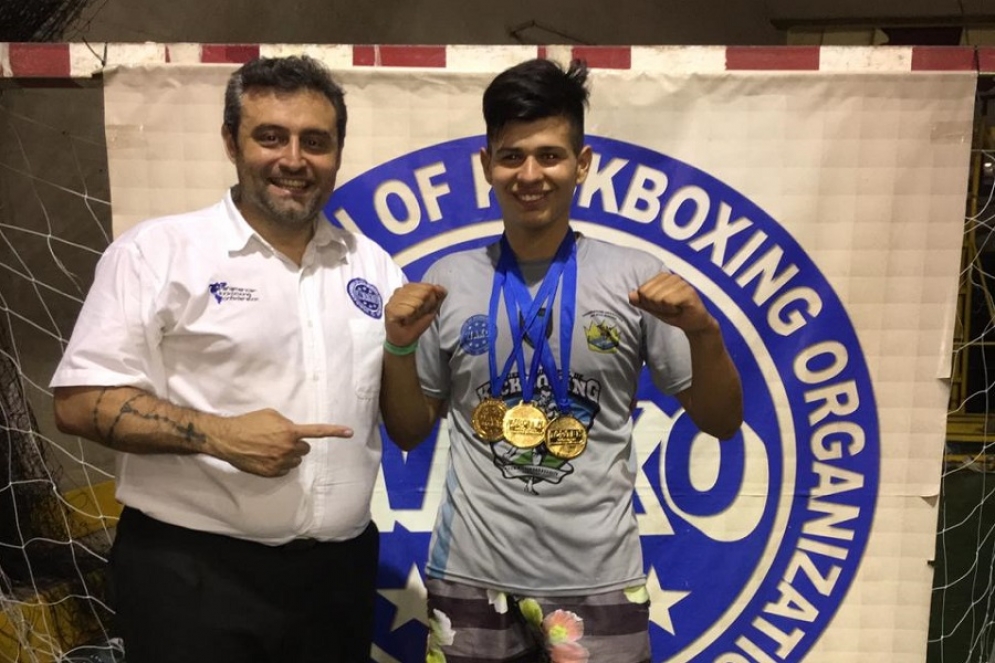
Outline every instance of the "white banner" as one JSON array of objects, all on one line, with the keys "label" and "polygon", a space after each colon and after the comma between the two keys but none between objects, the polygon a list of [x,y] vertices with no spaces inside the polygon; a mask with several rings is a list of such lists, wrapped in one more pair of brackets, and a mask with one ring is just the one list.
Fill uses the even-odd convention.
[{"label": "white banner", "polygon": [[[635,493],[651,590],[654,661],[760,662],[787,661],[920,663],[925,659],[938,491],[944,435],[952,332],[956,299],[976,75],[972,72],[774,72],[644,73],[628,70],[594,70],[587,133],[596,161],[575,202],[575,227],[588,235],[642,247],[660,256],[701,291],[716,314],[744,380],[747,419],[740,436],[720,446],[697,435],[674,402],[645,387],[635,417],[641,468]],[[499,212],[482,179],[476,155],[484,140],[480,93],[501,66],[482,73],[437,69],[345,68],[336,73],[347,92],[349,125],[338,189],[326,211],[331,221],[374,237],[416,280],[438,256],[500,233]],[[220,137],[223,86],[231,65],[163,65],[117,69],[105,75],[106,122],[115,231],[146,218],[213,204],[235,179]],[[445,466],[446,438],[444,433],[406,456],[387,443],[373,514],[382,532],[381,599],[378,604],[375,660],[409,662],[424,657],[423,566]]]}]

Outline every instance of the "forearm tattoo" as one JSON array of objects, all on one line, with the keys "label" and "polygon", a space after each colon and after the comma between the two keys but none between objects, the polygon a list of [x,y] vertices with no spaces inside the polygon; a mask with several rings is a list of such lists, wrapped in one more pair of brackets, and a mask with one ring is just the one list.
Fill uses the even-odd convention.
[{"label": "forearm tattoo", "polygon": [[[206,440],[206,435],[197,430],[193,422],[182,423],[164,415],[159,414],[153,411],[145,412],[136,409],[134,403],[147,394],[137,393],[122,404],[104,436],[108,444],[113,446],[115,439],[115,429],[125,415],[132,415],[148,421],[160,422],[177,434],[187,442],[202,445]],[[98,419],[99,405],[108,389],[104,388],[100,392],[94,408],[93,417],[94,428],[99,434]]]}]

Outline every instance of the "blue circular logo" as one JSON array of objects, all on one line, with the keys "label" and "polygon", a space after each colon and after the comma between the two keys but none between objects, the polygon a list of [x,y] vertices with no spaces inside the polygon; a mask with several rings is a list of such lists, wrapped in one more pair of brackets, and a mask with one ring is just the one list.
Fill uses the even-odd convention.
[{"label": "blue circular logo", "polygon": [[353,278],[347,285],[347,292],[354,304],[364,313],[371,317],[378,319],[382,317],[383,311],[383,303],[382,298],[376,286],[361,278]]},{"label": "blue circular logo", "polygon": [[460,346],[467,353],[471,355],[480,355],[488,351],[489,343],[489,325],[487,316],[478,314],[472,316],[466,320],[462,326],[460,334]]},{"label": "blue circular logo", "polygon": [[[641,248],[655,255],[697,288],[721,326],[726,343],[743,379],[746,421],[737,437],[721,442],[700,433],[675,400],[658,394],[644,374],[634,416],[634,442],[639,460],[634,494],[650,594],[653,660],[735,663],[803,660],[844,599],[863,556],[872,523],[879,485],[880,439],[876,403],[864,355],[845,308],[823,274],[789,233],[752,201],[708,173],[658,152],[602,137],[588,137],[595,156],[588,179],[577,191],[572,214],[574,229],[592,237]],[[340,187],[325,212],[333,222],[372,237],[394,256],[411,280],[418,280],[430,264],[447,253],[492,242],[501,231],[500,212],[480,170],[477,154],[485,139],[479,136],[434,145],[378,166]],[[377,646],[400,661],[424,656],[425,626],[408,601],[419,601],[417,570],[423,568],[434,514],[433,483],[444,480],[434,464],[447,439],[444,431],[407,455],[386,444],[383,465],[392,522],[380,522],[384,552],[377,617]],[[486,351],[486,320],[470,319],[460,333],[466,351]]]}]

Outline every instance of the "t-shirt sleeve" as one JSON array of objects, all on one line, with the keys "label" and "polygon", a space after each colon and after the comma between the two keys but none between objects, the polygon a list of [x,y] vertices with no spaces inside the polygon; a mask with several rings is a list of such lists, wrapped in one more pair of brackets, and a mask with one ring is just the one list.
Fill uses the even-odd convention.
[{"label": "t-shirt sleeve", "polygon": [[161,330],[154,313],[158,285],[148,265],[143,258],[138,247],[132,243],[116,243],[111,245],[98,262],[93,283],[87,295],[65,352],[49,386],[132,386],[158,394],[164,389],[164,373],[159,346]]}]

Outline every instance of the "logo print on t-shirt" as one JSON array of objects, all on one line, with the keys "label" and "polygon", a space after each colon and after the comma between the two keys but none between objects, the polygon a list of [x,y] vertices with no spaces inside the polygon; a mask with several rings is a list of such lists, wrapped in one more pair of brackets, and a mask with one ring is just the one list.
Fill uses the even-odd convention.
[{"label": "logo print on t-shirt", "polygon": [[467,319],[462,325],[460,335],[460,346],[463,351],[471,355],[479,355],[483,354],[488,350],[489,344],[489,329],[488,316],[481,314],[475,314]]},{"label": "logo print on t-shirt", "polygon": [[591,321],[585,324],[584,328],[588,349],[597,353],[617,353],[620,343],[620,332],[617,322],[617,316],[611,313],[602,311],[583,314]]}]

